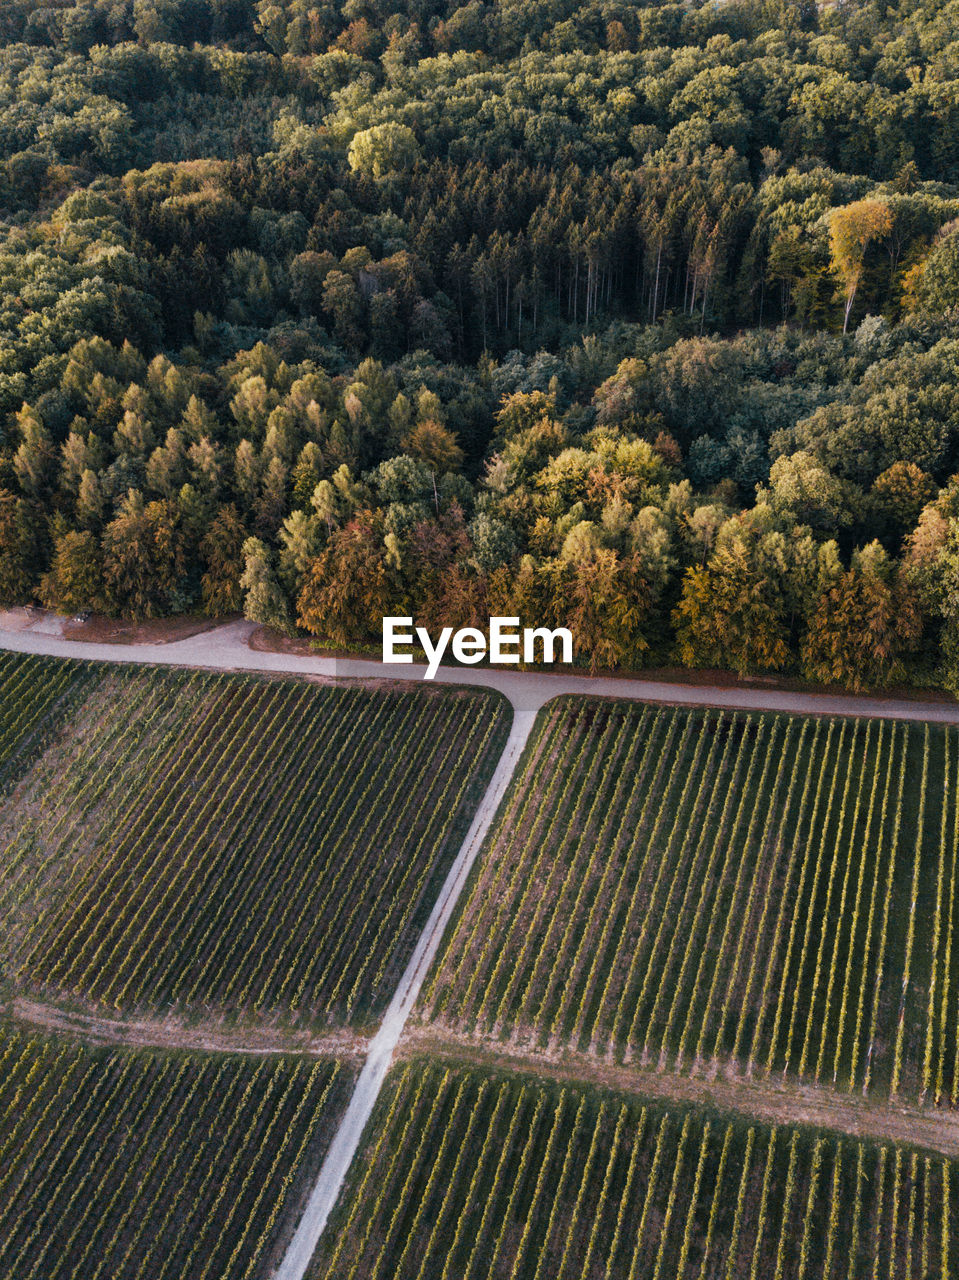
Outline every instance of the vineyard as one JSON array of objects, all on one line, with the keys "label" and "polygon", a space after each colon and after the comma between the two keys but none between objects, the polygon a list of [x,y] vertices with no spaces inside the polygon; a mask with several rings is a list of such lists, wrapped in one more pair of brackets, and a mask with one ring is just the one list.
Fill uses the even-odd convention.
[{"label": "vineyard", "polygon": [[10,1030],[0,1031],[0,1277],[4,1280],[173,1280],[237,1280],[264,1275],[289,1226],[286,1220],[306,1189],[350,1089],[351,1070],[327,1061],[266,1057],[253,1058],[95,1050]]},{"label": "vineyard", "polygon": [[[402,1056],[388,1076],[310,1270],[310,1280],[949,1280],[959,1274],[959,1171],[944,1155],[883,1141],[878,1110],[959,1105],[959,731],[914,723],[675,708],[563,696],[542,710],[416,1007],[434,1056]],[[105,1036],[113,1014],[175,1015],[168,1027],[230,1017],[234,1034],[374,1024],[394,991],[507,737],[507,703],[489,692],[345,684],[0,656],[0,896],[2,993],[72,1006]],[[0,1280],[265,1280],[280,1261],[357,1074],[353,1064],[270,1053],[104,1048],[0,1024]],[[843,1091],[827,1118],[849,1134],[802,1126],[803,1085]],[[714,1110],[716,1073],[736,1077],[735,1116]],[[516,1072],[477,1067],[475,1047],[508,1048]],[[773,1078],[777,1126],[757,1119],[756,1086]],[[707,1077],[710,1105],[678,1100],[684,1075]]]},{"label": "vineyard", "polygon": [[156,1006],[327,1021],[366,1022],[387,1002],[497,756],[506,728],[505,704],[493,694],[431,690],[414,693],[194,672],[109,667],[70,725],[20,781],[0,820],[0,914],[8,923],[5,961],[23,988],[122,1010]]},{"label": "vineyard", "polygon": [[7,788],[16,776],[16,764],[21,763],[24,749],[34,744],[39,730],[51,727],[52,713],[81,688],[90,689],[96,678],[92,668],[75,663],[34,656],[0,652],[0,788]]},{"label": "vineyard", "polygon": [[785,1072],[847,1090],[898,1094],[955,1105],[959,1088],[959,948],[953,947],[957,897],[959,739],[956,730],[902,723],[674,709],[570,697],[548,705],[469,894],[459,910],[421,1005],[421,1016],[467,1034],[553,1050],[569,1045],[613,1060],[673,1071]]},{"label": "vineyard", "polygon": [[807,1280],[954,1276],[959,1255],[958,1170],[940,1157],[785,1126],[769,1127],[597,1091],[413,1060],[393,1070],[338,1215],[313,1265],[312,1280],[703,1280],[755,1280],[758,1276]]}]

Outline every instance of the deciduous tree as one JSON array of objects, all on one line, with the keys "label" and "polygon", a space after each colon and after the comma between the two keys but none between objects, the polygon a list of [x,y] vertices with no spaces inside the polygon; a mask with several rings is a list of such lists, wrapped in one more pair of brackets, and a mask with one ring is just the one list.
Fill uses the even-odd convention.
[{"label": "deciduous tree", "polygon": [[890,234],[893,225],[892,214],[887,204],[880,200],[870,198],[857,201],[834,210],[829,219],[830,252],[833,269],[840,281],[845,294],[843,333],[847,333],[850,316],[863,275],[867,250],[876,241]]}]

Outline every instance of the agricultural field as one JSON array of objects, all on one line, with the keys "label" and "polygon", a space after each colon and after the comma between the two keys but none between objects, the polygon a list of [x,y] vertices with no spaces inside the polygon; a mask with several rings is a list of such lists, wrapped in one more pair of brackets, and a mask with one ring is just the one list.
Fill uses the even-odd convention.
[{"label": "agricultural field", "polygon": [[959,1087],[959,947],[952,945],[959,909],[957,886],[959,736],[956,730],[904,723],[660,708],[596,699],[566,698],[548,705],[421,1001],[419,1017],[466,1036],[510,1042],[548,1055],[568,1048],[647,1068],[685,1072],[786,1073],[841,1089],[956,1104]]},{"label": "agricultural field", "polygon": [[[959,1106],[959,730],[906,723],[712,711],[564,696],[543,708],[414,1013],[423,1030],[402,1044],[309,1272],[313,1280],[896,1280],[959,1275],[959,1178],[944,1108]],[[277,1045],[290,1030],[370,1029],[390,998],[507,737],[508,704],[481,691],[350,684],[0,657],[0,996],[49,1000],[105,1036],[117,1011],[132,1037],[141,1016],[170,1034],[222,1018]],[[0,1022],[0,1280],[266,1280],[281,1257],[357,1075],[355,1064],[288,1054],[92,1046]],[[941,1152],[881,1140],[884,1119],[917,1102],[929,1107]],[[806,1109],[860,1136],[803,1125],[803,1084],[833,1089],[834,1111]],[[683,1097],[684,1089],[738,1107],[735,1116]],[[718,1075],[736,1077],[735,1095],[701,1079]],[[759,1120],[758,1085],[776,1102]],[[493,1063],[504,1048],[515,1071]]]},{"label": "agricultural field", "polygon": [[265,1276],[292,1228],[294,1218],[349,1094],[354,1070],[324,1059],[252,1057],[96,1049],[0,1027],[0,1277],[4,1280],[173,1280],[236,1280]]},{"label": "agricultural field", "polygon": [[785,1125],[771,1127],[691,1109],[517,1075],[490,1074],[461,1065],[413,1059],[393,1068],[346,1192],[315,1259],[310,1280],[619,1280],[755,1280],[756,1276],[811,1280],[954,1276],[959,1255],[959,1170],[941,1157]]},{"label": "agricultural field", "polygon": [[35,748],[57,713],[61,713],[81,691],[89,692],[97,677],[93,668],[83,664],[35,656],[0,652],[0,795],[13,784],[19,769],[27,764],[31,748]]},{"label": "agricultural field", "polygon": [[[6,798],[0,820],[0,917],[6,922],[0,958],[17,989],[84,1006],[209,1012],[294,1022],[367,1024],[387,1003],[486,782],[508,727],[507,704],[495,695],[466,691],[404,691],[130,666],[97,668],[95,684]],[[61,678],[61,664],[49,663],[33,682],[37,699]]]}]

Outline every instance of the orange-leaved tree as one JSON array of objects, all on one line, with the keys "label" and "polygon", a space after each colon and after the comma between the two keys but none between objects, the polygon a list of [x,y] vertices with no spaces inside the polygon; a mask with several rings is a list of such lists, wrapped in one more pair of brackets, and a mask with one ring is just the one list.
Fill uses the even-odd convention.
[{"label": "orange-leaved tree", "polygon": [[344,527],[335,531],[307,574],[297,601],[297,625],[339,647],[347,647],[359,641],[369,641],[379,635],[383,616],[404,613],[402,585],[396,567],[389,562],[385,546],[383,517],[377,512],[360,509]]}]

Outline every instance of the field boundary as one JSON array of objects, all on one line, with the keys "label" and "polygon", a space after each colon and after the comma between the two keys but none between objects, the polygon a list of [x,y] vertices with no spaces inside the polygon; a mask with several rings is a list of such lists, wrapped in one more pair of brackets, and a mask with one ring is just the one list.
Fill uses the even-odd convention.
[{"label": "field boundary", "polygon": [[862,1139],[893,1142],[959,1159],[959,1113],[947,1109],[925,1108],[864,1100],[857,1094],[845,1094],[780,1076],[748,1079],[727,1072],[716,1075],[682,1076],[666,1071],[608,1063],[584,1053],[568,1050],[560,1054],[531,1048],[516,1051],[432,1025],[409,1028],[398,1045],[396,1060],[425,1056],[477,1068],[487,1068],[588,1087],[599,1086],[642,1098],[703,1105],[762,1123],[804,1125]]},{"label": "field boundary", "polygon": [[368,1050],[369,1039],[348,1028],[338,1029],[318,1036],[309,1032],[266,1027],[232,1026],[225,1024],[189,1024],[176,1019],[114,1019],[17,996],[11,1002],[10,1019],[19,1024],[73,1037],[92,1045],[113,1045],[127,1047],[216,1052],[255,1056],[277,1054],[361,1061]]}]

